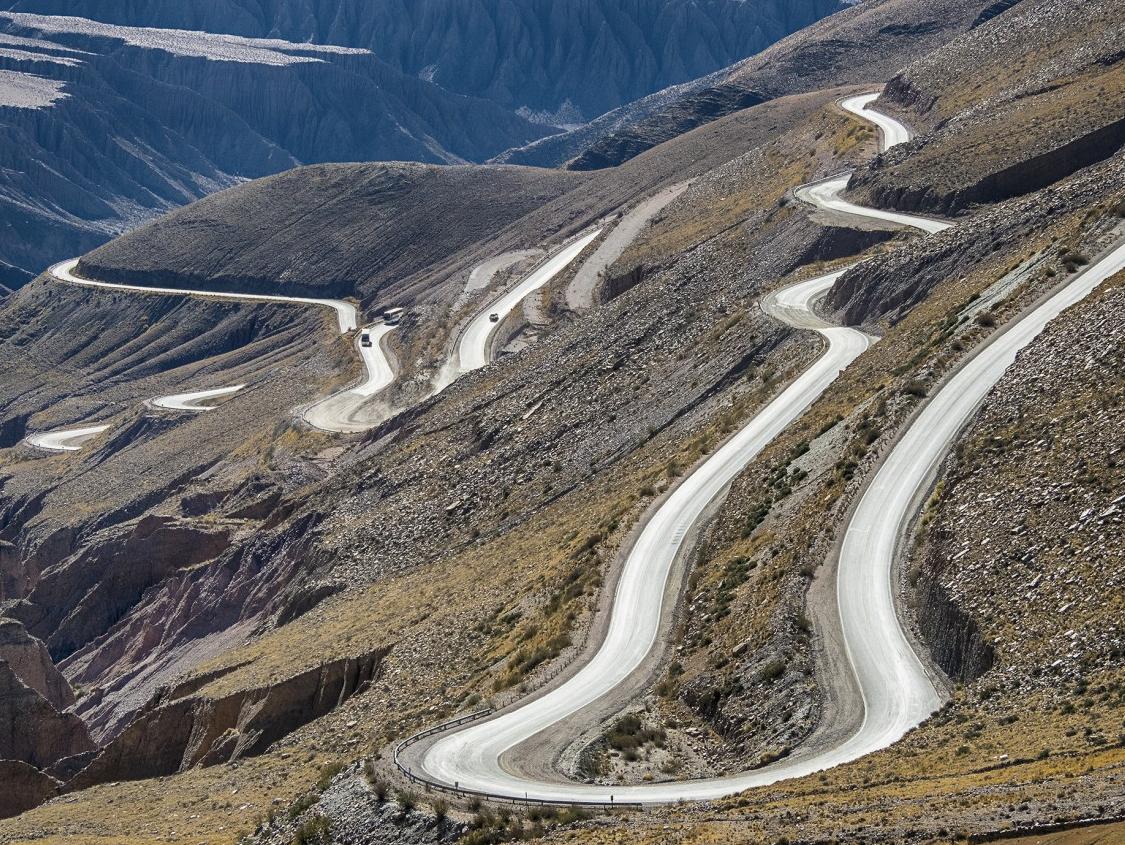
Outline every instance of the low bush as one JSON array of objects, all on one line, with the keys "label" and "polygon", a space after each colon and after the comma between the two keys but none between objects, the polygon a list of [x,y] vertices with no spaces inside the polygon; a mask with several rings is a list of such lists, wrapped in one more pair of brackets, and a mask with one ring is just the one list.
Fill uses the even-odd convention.
[{"label": "low bush", "polygon": [[784,659],[778,657],[767,662],[758,673],[760,680],[767,682],[771,682],[784,674],[787,665]]},{"label": "low bush", "polygon": [[417,796],[413,791],[404,789],[399,791],[396,796],[397,802],[404,813],[408,813],[414,810],[417,806]]},{"label": "low bush", "polygon": [[330,842],[330,824],[329,819],[321,815],[316,815],[302,823],[297,829],[291,841],[293,845],[319,845]]}]

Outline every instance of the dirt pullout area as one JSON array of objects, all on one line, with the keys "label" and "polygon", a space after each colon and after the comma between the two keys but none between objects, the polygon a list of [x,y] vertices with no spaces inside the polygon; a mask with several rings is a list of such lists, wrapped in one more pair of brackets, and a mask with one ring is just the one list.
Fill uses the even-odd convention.
[{"label": "dirt pullout area", "polygon": [[596,250],[582,265],[566,290],[566,305],[575,311],[593,305],[598,293],[597,289],[607,268],[614,263],[649,222],[666,206],[677,198],[688,187],[688,183],[681,183],[665,189],[644,201],[622,216]]}]

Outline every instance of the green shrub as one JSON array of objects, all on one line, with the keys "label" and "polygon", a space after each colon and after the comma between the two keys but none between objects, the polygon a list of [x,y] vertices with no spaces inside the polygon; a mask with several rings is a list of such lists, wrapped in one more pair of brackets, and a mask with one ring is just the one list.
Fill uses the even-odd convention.
[{"label": "green shrub", "polygon": [[302,823],[297,829],[291,841],[293,845],[319,845],[330,842],[330,823],[327,817],[318,814]]},{"label": "green shrub", "polygon": [[344,764],[340,762],[333,762],[320,767],[318,780],[316,784],[316,788],[318,792],[322,792],[327,789],[331,782],[340,772],[344,768]]},{"label": "green shrub", "polygon": [[373,792],[378,802],[382,803],[388,800],[390,792],[389,784],[384,780],[379,778],[370,781]]},{"label": "green shrub", "polygon": [[287,812],[289,819],[295,819],[316,803],[318,799],[317,795],[311,792],[298,797],[289,807]]},{"label": "green shrub", "polygon": [[397,791],[396,799],[403,812],[407,813],[415,809],[417,805],[417,795],[413,791],[406,789]]}]

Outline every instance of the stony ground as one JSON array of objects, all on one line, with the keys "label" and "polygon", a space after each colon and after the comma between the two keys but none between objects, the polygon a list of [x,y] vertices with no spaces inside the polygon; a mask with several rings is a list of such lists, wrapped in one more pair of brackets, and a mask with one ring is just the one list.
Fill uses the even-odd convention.
[{"label": "stony ground", "polygon": [[[290,424],[284,412],[313,381],[347,378],[347,348],[313,319],[238,306],[133,304],[122,333],[114,400],[124,402],[142,379],[175,370],[143,370],[145,344],[174,356],[176,323],[217,318],[229,340],[215,360],[203,346],[184,356],[182,377],[229,362],[261,375],[278,365],[281,385],[188,421],[121,415],[124,430],[142,434],[70,461],[5,451],[3,507],[35,518],[17,524],[0,553],[16,599],[51,583],[94,620],[73,661],[97,702],[119,701],[159,745],[162,700],[139,695],[188,671],[174,696],[192,701],[203,731],[211,702],[253,699],[259,721],[297,676],[315,678],[309,696],[341,702],[330,713],[299,724],[264,753],[131,782],[127,770],[0,825],[1,841],[226,842],[258,830],[261,841],[286,842],[322,814],[345,841],[444,841],[461,830],[433,820],[441,808],[422,795],[415,810],[378,801],[374,782],[405,790],[386,763],[390,742],[454,712],[507,701],[548,680],[584,648],[625,540],[645,509],[790,380],[820,348],[813,338],[781,329],[756,307],[762,293],[863,254],[868,260],[839,284],[827,307],[883,337],[739,478],[691,557],[671,649],[631,710],[639,720],[595,725],[567,758],[588,777],[630,781],[737,770],[786,753],[832,716],[821,686],[831,619],[829,552],[850,502],[919,403],[977,345],[1123,234],[1121,157],[1112,158],[1031,195],[972,210],[970,219],[942,236],[879,238],[815,221],[788,199],[794,185],[871,157],[875,139],[831,104],[846,88],[772,101],[702,127],[556,197],[548,176],[541,206],[435,263],[416,270],[399,290],[418,296],[398,350],[420,379],[453,329],[465,276],[489,251],[541,244],[687,175],[697,178],[608,272],[635,280],[587,316],[544,309],[541,339],[352,441],[334,442]],[[633,818],[504,818],[460,803],[449,811],[472,843],[524,835],[569,841],[945,840],[1040,821],[1122,813],[1120,634],[1112,627],[1121,566],[1113,556],[1120,478],[1110,443],[1118,415],[1120,285],[1055,323],[993,394],[931,503],[903,587],[919,635],[956,680],[948,707],[892,749],[832,772],[707,806],[656,810]],[[117,561],[147,511],[224,541],[216,555],[162,573],[180,557],[152,555],[154,579],[121,607],[106,608],[58,573]],[[67,393],[58,341],[29,330],[4,347],[30,420],[79,420],[82,406]],[[91,294],[40,286],[5,303],[5,320],[48,306],[99,315]],[[325,669],[378,653],[373,675],[341,694]],[[324,371],[294,365],[298,337],[320,334]],[[1013,514],[1009,521],[967,519],[982,501]],[[155,483],[172,460],[195,461],[171,485]],[[33,470],[50,462],[58,474],[44,485]],[[1010,618],[984,612],[1001,600],[1013,607]],[[81,341],[96,345],[101,315]],[[237,728],[214,748],[239,746]],[[173,448],[190,434],[199,449]],[[126,488],[126,470],[146,481]]]}]

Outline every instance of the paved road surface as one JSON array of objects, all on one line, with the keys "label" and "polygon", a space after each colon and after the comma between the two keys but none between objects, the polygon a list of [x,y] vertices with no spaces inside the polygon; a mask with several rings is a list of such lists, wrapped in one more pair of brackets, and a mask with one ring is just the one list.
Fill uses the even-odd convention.
[{"label": "paved road surface", "polygon": [[[588,664],[555,689],[487,720],[441,735],[424,750],[419,774],[436,781],[509,797],[572,801],[662,802],[709,799],[811,773],[863,757],[894,743],[938,708],[942,697],[901,626],[894,605],[892,574],[898,540],[931,484],[941,459],[1020,350],[1040,333],[1049,320],[1093,291],[1101,282],[1125,268],[1124,244],[1074,279],[1067,287],[997,335],[934,395],[904,433],[861,497],[847,527],[841,549],[836,584],[837,602],[846,651],[865,708],[862,724],[851,736],[827,748],[800,749],[784,760],[751,772],[720,778],[631,786],[604,786],[520,777],[503,767],[501,757],[540,732],[559,729],[559,723],[611,691],[639,667],[656,640],[667,578],[684,538],[706,510],[753,457],[816,399],[842,369],[866,348],[869,339],[852,329],[824,327],[809,305],[835,281],[839,272],[792,287],[764,300],[762,307],[778,319],[820,332],[828,341],[828,352],[680,485],[652,516],[628,555],[615,593],[606,638]],[[907,134],[892,127],[887,136],[892,139]]]},{"label": "paved road surface", "polygon": [[564,684],[537,700],[495,718],[443,736],[425,751],[422,766],[428,778],[496,794],[552,800],[599,801],[661,802],[687,798],[711,798],[745,789],[763,775],[755,772],[741,777],[629,787],[540,782],[509,774],[499,762],[505,752],[612,691],[640,665],[655,643],[661,619],[667,579],[686,537],[710,505],[757,454],[802,413],[872,341],[855,329],[828,326],[811,312],[810,303],[825,293],[839,276],[841,271],[798,284],[762,301],[763,309],[786,322],[820,332],[829,343],[826,353],[680,485],[649,520],[629,554],[616,589],[607,637],[590,662]]},{"label": "paved road surface", "polygon": [[356,306],[343,300],[272,295],[218,292],[124,284],[95,281],[76,276],[72,273],[80,259],[74,258],[52,266],[49,272],[55,279],[75,285],[129,292],[181,295],[215,299],[262,302],[281,302],[320,306],[333,309],[336,314],[340,332],[344,334],[357,328],[358,315]]},{"label": "paved road surface", "polygon": [[213,410],[214,406],[199,404],[207,400],[231,395],[243,389],[247,385],[242,384],[233,386],[188,393],[178,394],[154,398],[151,402],[154,406],[170,410],[190,412],[202,412]]},{"label": "paved road surface", "polygon": [[396,326],[384,324],[374,324],[363,329],[369,336],[371,343],[369,347],[362,346],[358,337],[355,342],[365,365],[367,374],[365,380],[359,385],[339,391],[309,406],[303,414],[305,421],[320,429],[337,433],[355,433],[368,430],[385,418],[386,414],[376,409],[368,413],[368,399],[392,384],[396,376],[384,340]]},{"label": "paved road surface", "polygon": [[[825,210],[859,218],[872,219],[920,229],[929,233],[936,233],[951,227],[949,223],[909,214],[859,206],[840,197],[847,186],[852,173],[848,172],[800,187],[795,192],[796,198]],[[868,107],[878,97],[878,93],[849,97],[840,102],[842,108],[876,125],[880,131],[880,148],[882,152],[911,139],[909,128],[893,119]]]},{"label": "paved road surface", "polygon": [[[529,275],[514,288],[498,300],[484,308],[467,326],[458,343],[458,372],[463,373],[484,367],[490,362],[492,338],[496,330],[504,320],[527,296],[545,285],[572,262],[600,233],[599,229],[591,232],[565,246]],[[492,314],[498,315],[499,320],[494,322],[489,319]]]},{"label": "paved road surface", "polygon": [[[375,324],[365,328],[373,340],[370,347],[361,346],[357,337],[356,344],[366,370],[365,379],[360,385],[340,391],[315,403],[304,412],[305,419],[314,426],[331,432],[358,432],[366,430],[379,421],[378,416],[368,420],[363,419],[362,408],[369,398],[391,384],[395,377],[385,345],[379,341],[394,327],[383,324]],[[190,296],[237,301],[290,303],[330,308],[335,312],[340,332],[344,334],[356,330],[358,322],[358,311],[352,303],[343,300],[273,295],[215,292],[102,282],[76,276],[73,271],[80,259],[71,259],[52,266],[49,271],[54,279],[70,284],[117,291]],[[161,397],[151,400],[157,407],[188,412],[198,412],[212,409],[198,404],[202,400],[235,393],[245,386],[239,386]]]},{"label": "paved road surface", "polygon": [[84,443],[100,434],[109,428],[108,424],[81,428],[44,432],[28,435],[24,441],[35,447],[49,451],[78,451]]}]

